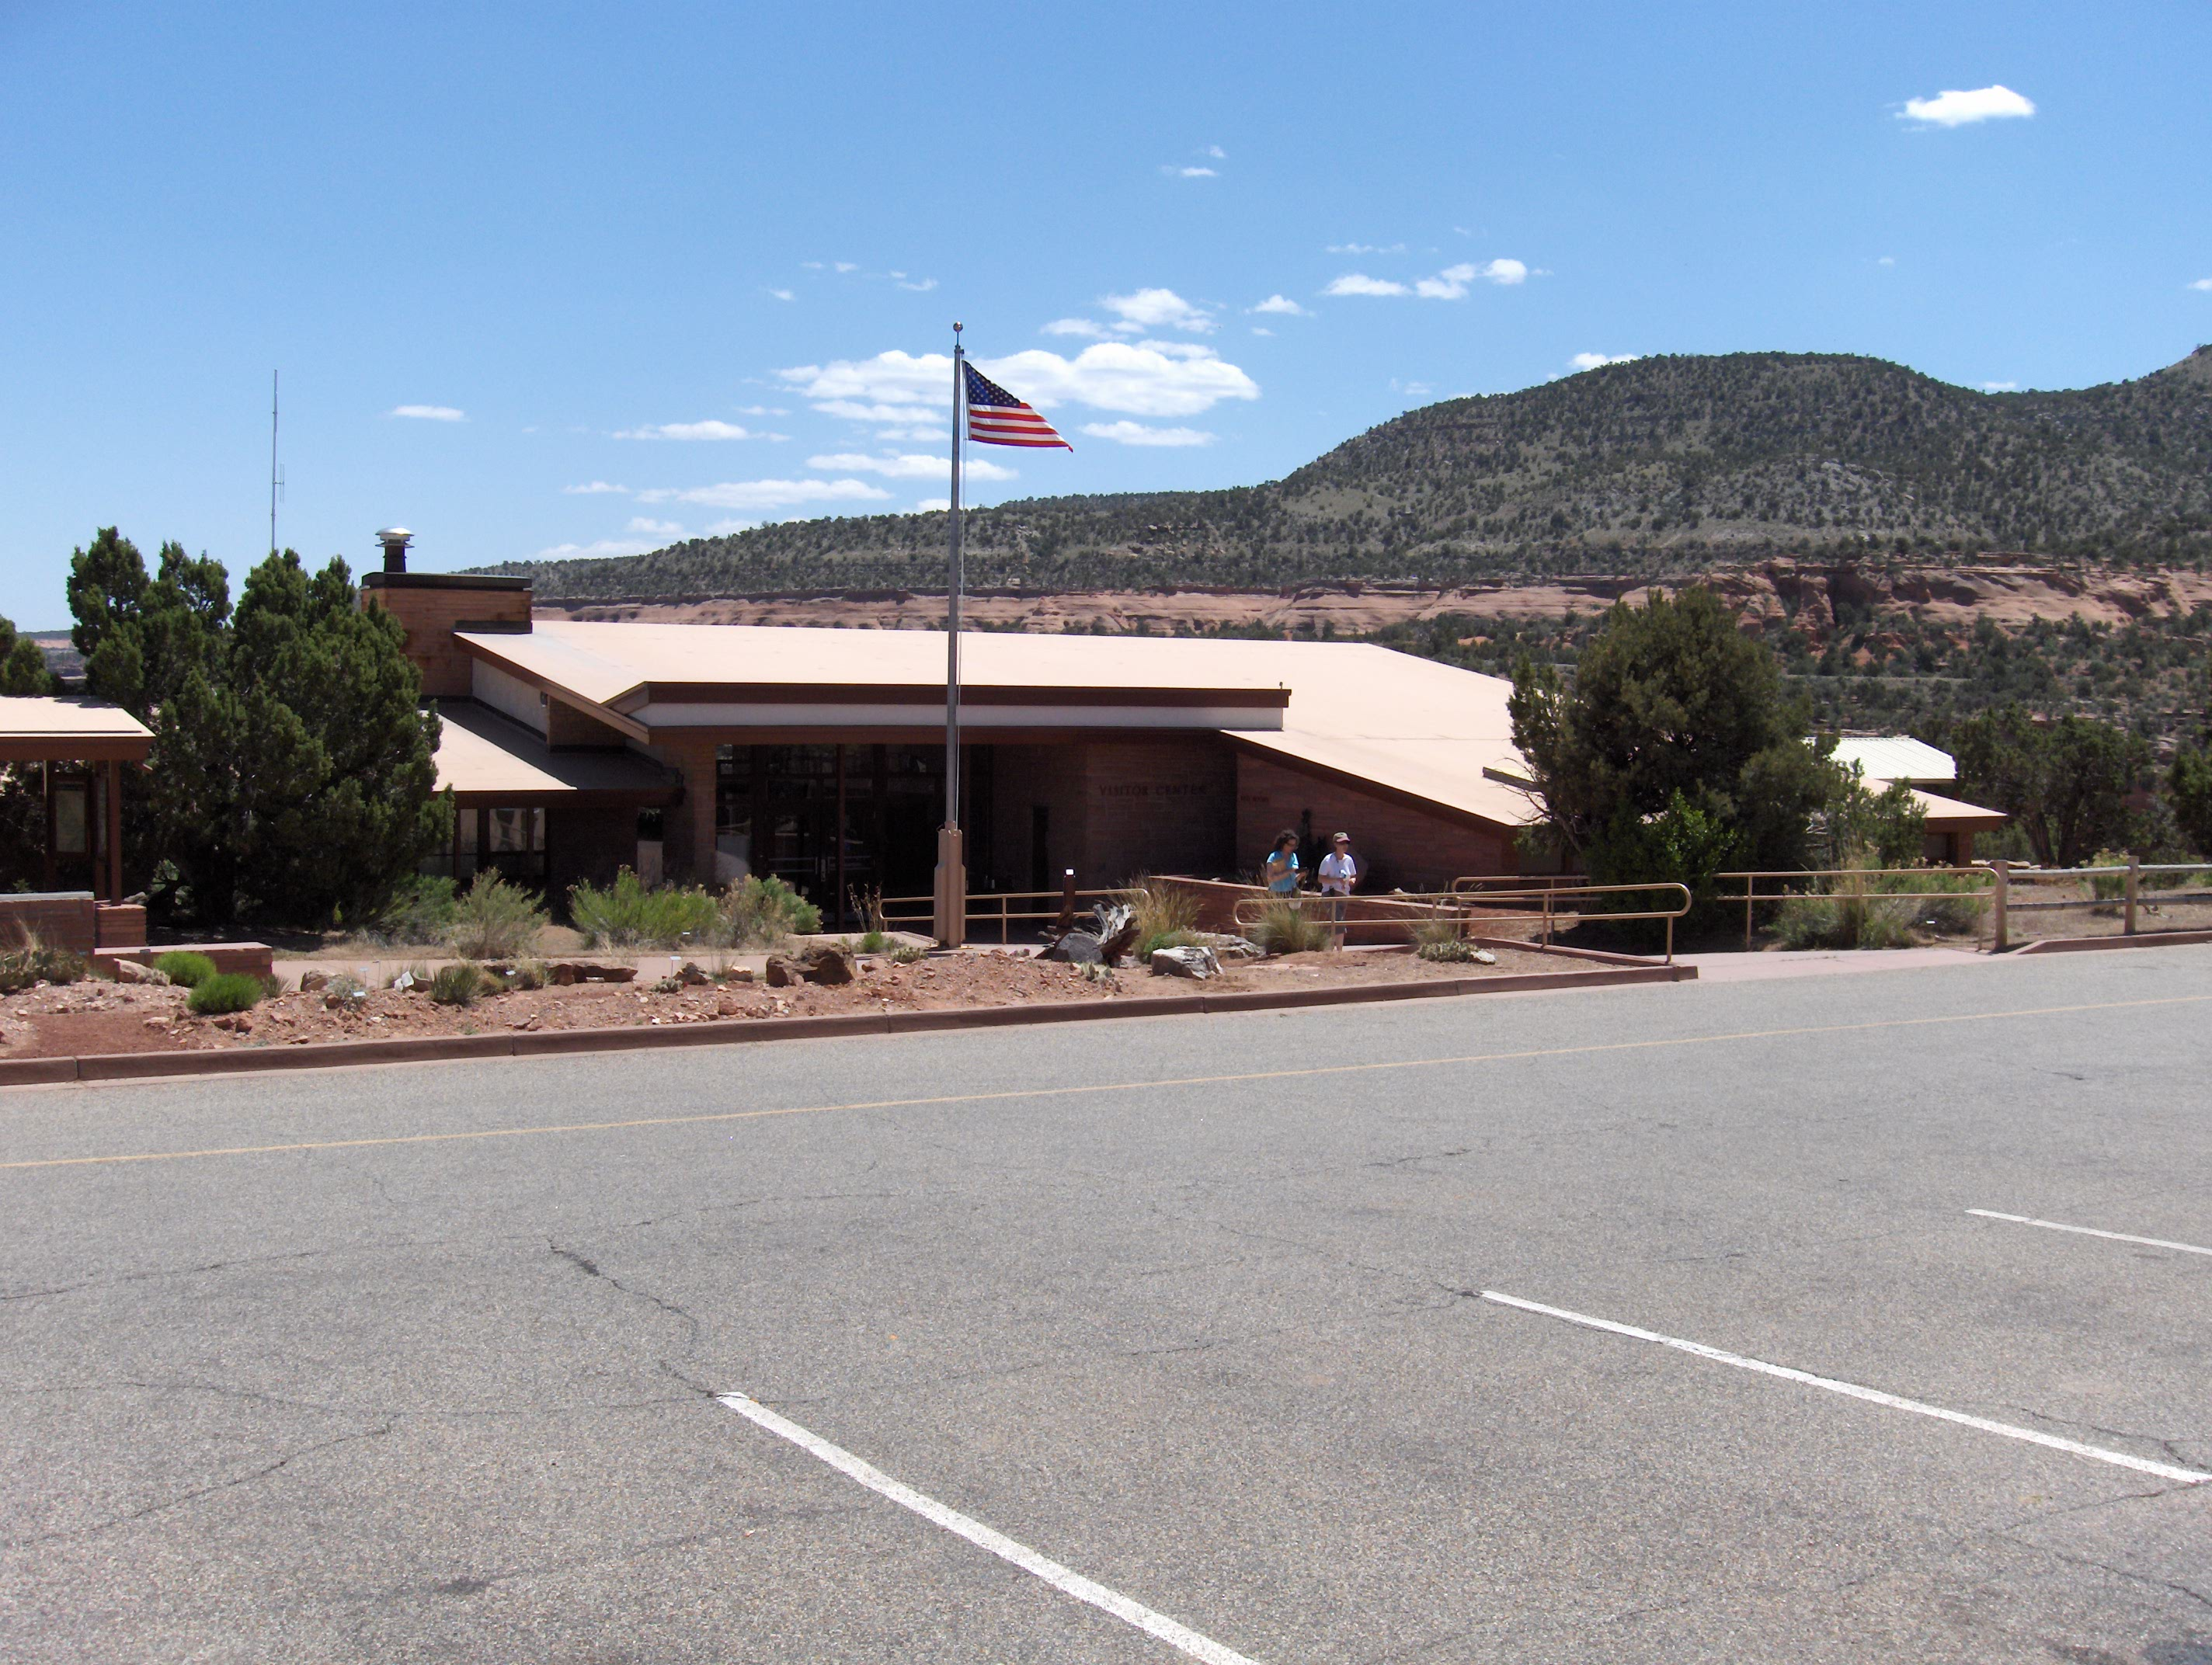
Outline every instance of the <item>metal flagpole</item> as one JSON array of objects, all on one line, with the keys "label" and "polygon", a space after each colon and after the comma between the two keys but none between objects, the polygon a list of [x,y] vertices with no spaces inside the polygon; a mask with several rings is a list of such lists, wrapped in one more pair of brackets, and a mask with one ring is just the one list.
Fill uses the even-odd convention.
[{"label": "metal flagpole", "polygon": [[933,933],[944,946],[958,946],[964,939],[966,892],[963,840],[960,821],[960,663],[961,603],[963,579],[962,562],[962,477],[964,401],[964,350],[960,340],[963,325],[956,321],[954,327],[952,430],[949,507],[946,722],[946,819],[939,833]]}]

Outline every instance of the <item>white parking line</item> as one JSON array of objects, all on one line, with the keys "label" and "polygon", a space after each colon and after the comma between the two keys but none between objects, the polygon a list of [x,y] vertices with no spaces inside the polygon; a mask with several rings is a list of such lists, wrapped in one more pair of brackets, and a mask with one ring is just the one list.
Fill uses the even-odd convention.
[{"label": "white parking line", "polygon": [[2156,1461],[1905,1398],[1876,1389],[1732,1353],[1698,1343],[1491,1291],[1482,1291],[1483,1300],[1680,1351],[1707,1359],[1865,1401],[2187,1484],[2212,1482],[2212,1473]]},{"label": "white parking line", "polygon": [[719,1395],[720,1402],[760,1426],[791,1442],[870,1489],[1083,1601],[1095,1607],[1208,1665],[1258,1665],[1249,1657],[1076,1572],[962,1513],[897,1481],[858,1457],[741,1394]]},{"label": "white parking line", "polygon": [[2010,1223],[2203,1255],[2212,1256],[2212,1248],[2117,1232],[1981,1209],[1965,1210],[1970,1215]]}]

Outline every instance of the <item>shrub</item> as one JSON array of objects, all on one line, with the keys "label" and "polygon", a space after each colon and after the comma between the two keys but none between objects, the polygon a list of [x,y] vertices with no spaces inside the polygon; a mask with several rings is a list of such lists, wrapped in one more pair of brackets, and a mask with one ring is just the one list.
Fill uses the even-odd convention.
[{"label": "shrub", "polygon": [[1294,900],[1269,901],[1250,933],[1251,940],[1267,954],[1278,955],[1320,951],[1330,945],[1334,936],[1328,924],[1310,915]]},{"label": "shrub", "polygon": [[161,955],[152,961],[152,969],[161,971],[174,984],[189,989],[195,988],[219,974],[215,963],[205,955],[186,951],[171,951]]},{"label": "shrub", "polygon": [[507,958],[523,953],[533,945],[548,919],[535,892],[509,883],[495,870],[478,870],[468,891],[454,904],[448,939],[457,952],[470,958]]},{"label": "shrub", "polygon": [[906,943],[893,944],[888,953],[889,959],[895,964],[903,964],[914,963],[925,957],[926,951],[918,945]]},{"label": "shrub", "polygon": [[1431,948],[1441,948],[1463,941],[1468,922],[1465,916],[1439,913],[1413,921],[1408,930],[1418,952],[1426,957],[1455,957],[1449,955],[1431,955],[1427,952]]},{"label": "shrub", "polygon": [[449,877],[416,873],[398,887],[392,898],[363,934],[387,943],[413,945],[441,941],[453,921],[456,908],[455,884]]},{"label": "shrub", "polygon": [[24,941],[15,948],[0,953],[0,994],[16,994],[40,981],[65,985],[83,978],[89,969],[86,958],[70,951],[46,946],[36,936],[27,933]]},{"label": "shrub", "polygon": [[1188,892],[1173,889],[1149,877],[1139,879],[1130,893],[1139,935],[1132,951],[1139,963],[1148,963],[1152,952],[1164,947],[1194,945],[1199,940],[1196,932],[1200,914],[1199,899]]},{"label": "shrub", "polygon": [[860,939],[859,947],[860,951],[873,954],[881,954],[885,951],[889,944],[889,939],[882,930],[872,928],[866,931]]},{"label": "shrub", "polygon": [[1445,963],[1470,963],[1492,964],[1496,963],[1496,954],[1462,937],[1455,936],[1420,943],[1416,951],[1417,957],[1425,960]]},{"label": "shrub", "polygon": [[720,906],[727,939],[736,945],[772,945],[786,936],[818,933],[821,926],[820,909],[780,878],[750,876],[734,882],[725,890]]},{"label": "shrub", "polygon": [[368,990],[360,980],[348,974],[340,973],[331,976],[321,989],[325,1005],[331,1009],[341,1009],[366,999]]},{"label": "shrub", "polygon": [[483,991],[484,976],[482,968],[471,961],[464,960],[442,966],[429,978],[429,998],[437,1004],[457,1006],[471,1006]]},{"label": "shrub", "polygon": [[624,867],[605,890],[581,882],[570,889],[569,899],[570,921],[591,947],[678,947],[687,939],[695,943],[711,942],[723,927],[722,913],[714,897],[702,887],[647,888],[633,871]]},{"label": "shrub", "polygon": [[[1885,897],[1882,891],[1924,888],[1915,875],[1899,876],[1884,880],[1853,870],[1824,882],[1824,889],[1815,896],[1795,896],[1781,904],[1775,926],[1783,944],[1790,948],[1882,949],[1911,946],[1911,926],[1917,903]],[[1873,865],[1864,855],[1846,865],[1856,870]]]},{"label": "shrub", "polygon": [[263,980],[246,973],[215,973],[192,985],[187,1001],[190,1011],[198,1015],[216,1015],[251,1010],[263,999],[266,991]]},{"label": "shrub", "polygon": [[526,959],[515,965],[508,977],[509,987],[523,990],[532,990],[544,987],[550,980],[550,969],[542,960]]}]

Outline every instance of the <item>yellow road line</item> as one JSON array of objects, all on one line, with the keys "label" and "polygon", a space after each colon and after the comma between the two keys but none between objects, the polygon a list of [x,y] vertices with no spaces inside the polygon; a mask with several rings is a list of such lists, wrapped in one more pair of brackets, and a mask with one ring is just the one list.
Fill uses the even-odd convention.
[{"label": "yellow road line", "polygon": [[1309,1066],[1203,1076],[1060,1085],[782,1108],[337,1139],[1,1162],[0,1170],[59,1168],[623,1131],[644,1128],[699,1126],[775,1117],[1073,1097],[1168,1088],[1212,1086],[1691,1047],[1748,1041],[1859,1033],[1884,1030],[2039,1018],[2212,1002],[2212,994],[1701,1035],[1440,1057]]}]

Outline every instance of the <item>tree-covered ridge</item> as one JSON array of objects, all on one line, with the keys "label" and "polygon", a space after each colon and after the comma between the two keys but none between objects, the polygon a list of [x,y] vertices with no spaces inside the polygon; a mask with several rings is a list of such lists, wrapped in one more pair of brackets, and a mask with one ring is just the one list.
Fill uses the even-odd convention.
[{"label": "tree-covered ridge", "polygon": [[[1444,401],[1379,425],[1275,483],[1219,491],[1032,498],[970,513],[965,524],[969,580],[977,586],[1063,589],[1208,586],[1258,589],[1352,577],[1445,581],[1573,572],[1668,577],[1779,554],[1839,556],[1879,550],[1969,555],[1992,550],[2152,565],[2200,564],[2212,551],[2212,346],[2138,380],[2057,392],[1985,393],[1954,386],[1885,361],[1848,355],[1765,353],[1655,357],[1601,368],[1514,393]],[[635,558],[503,564],[488,570],[529,574],[544,599],[673,599],[766,592],[941,588],[945,517],[933,513],[807,520],[690,541]]]}]

